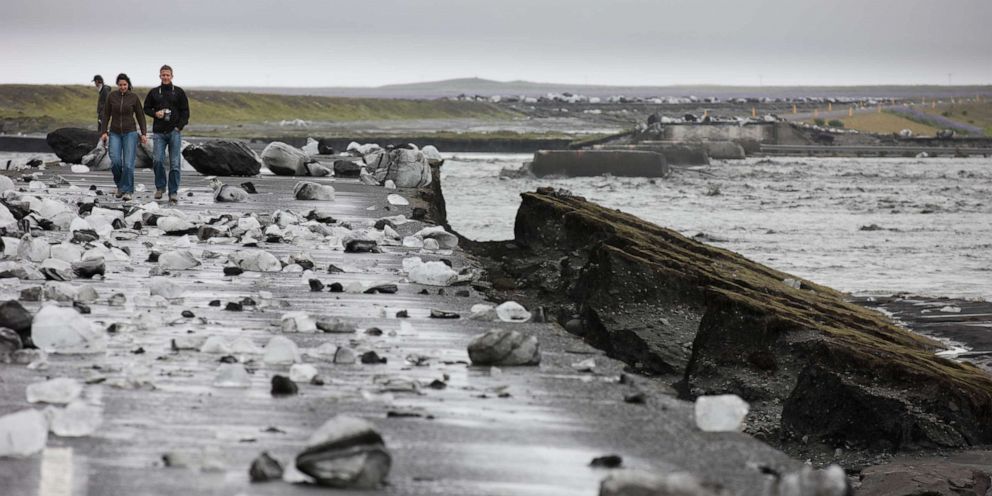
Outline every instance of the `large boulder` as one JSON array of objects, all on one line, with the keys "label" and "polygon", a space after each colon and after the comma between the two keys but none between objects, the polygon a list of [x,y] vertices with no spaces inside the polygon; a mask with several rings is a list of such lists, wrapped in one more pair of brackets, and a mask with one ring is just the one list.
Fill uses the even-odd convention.
[{"label": "large boulder", "polygon": [[79,128],[60,128],[53,131],[47,135],[46,141],[49,146],[59,158],[64,163],[82,164],[82,158],[92,150],[99,140],[100,134],[96,131]]},{"label": "large boulder", "polygon": [[387,180],[393,180],[397,187],[406,188],[421,187],[429,185],[432,179],[431,168],[425,156],[421,151],[401,148],[384,151],[375,151],[363,156],[368,171],[375,179],[381,183]]},{"label": "large boulder", "polygon": [[576,151],[558,150],[553,151],[541,150],[536,153],[530,167],[530,172],[539,177],[554,175],[570,177],[610,174],[615,176],[660,177],[667,175],[668,169],[665,157],[660,154],[647,151],[625,150],[580,150]]},{"label": "large boulder", "polygon": [[266,146],[261,155],[262,160],[265,166],[272,172],[277,175],[288,176],[305,176],[309,175],[307,164],[312,161],[309,156],[301,150],[285,143],[276,141]]},{"label": "large boulder", "polygon": [[195,170],[204,175],[227,176],[251,176],[258,175],[261,169],[261,161],[257,154],[247,146],[244,142],[235,140],[218,140],[197,145],[192,143],[183,150],[183,156]]}]

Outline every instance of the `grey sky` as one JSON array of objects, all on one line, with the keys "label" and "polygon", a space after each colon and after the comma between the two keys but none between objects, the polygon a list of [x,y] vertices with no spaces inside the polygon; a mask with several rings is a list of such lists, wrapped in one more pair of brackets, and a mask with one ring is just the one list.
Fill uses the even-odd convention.
[{"label": "grey sky", "polygon": [[87,83],[95,72],[111,78],[119,72],[128,72],[137,86],[157,84],[157,69],[163,62],[175,66],[177,84],[240,86],[365,86],[474,76],[502,80],[641,85],[698,84],[746,85],[946,84],[951,72],[954,84],[992,84],[992,0],[630,0],[588,1],[512,0],[492,1],[458,0],[182,0],[134,2],[31,0],[4,0],[0,10],[0,83]]}]

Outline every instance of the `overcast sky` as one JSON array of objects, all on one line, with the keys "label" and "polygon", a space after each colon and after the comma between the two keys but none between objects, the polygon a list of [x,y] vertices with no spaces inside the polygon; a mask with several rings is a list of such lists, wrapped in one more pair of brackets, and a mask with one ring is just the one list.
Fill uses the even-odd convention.
[{"label": "overcast sky", "polygon": [[174,66],[176,84],[194,86],[366,86],[467,77],[548,82],[634,85],[706,84],[757,85],[942,84],[971,84],[992,84],[992,0],[501,0],[179,0],[131,2],[58,0],[2,0],[0,7],[0,83],[88,83],[95,72],[109,78],[126,71],[137,86],[157,85],[157,69],[163,62]]}]

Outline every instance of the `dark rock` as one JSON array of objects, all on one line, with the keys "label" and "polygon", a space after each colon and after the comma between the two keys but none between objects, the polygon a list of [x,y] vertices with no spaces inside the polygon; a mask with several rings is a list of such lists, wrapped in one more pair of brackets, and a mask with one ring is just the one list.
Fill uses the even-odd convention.
[{"label": "dark rock", "polygon": [[328,421],[312,434],[305,449],[298,455],[295,462],[298,469],[313,478],[317,484],[330,487],[346,489],[373,489],[379,487],[387,476],[391,466],[391,457],[382,438],[367,421],[351,417],[337,416]]},{"label": "dark rock", "polygon": [[257,191],[255,186],[252,182],[248,181],[240,184],[240,187],[250,194],[257,194]]},{"label": "dark rock", "polygon": [[98,142],[100,137],[97,131],[78,128],[59,128],[49,133],[46,138],[46,142],[62,162],[73,164],[81,164],[83,156],[87,154],[95,147]]},{"label": "dark rock", "polygon": [[344,270],[332,264],[331,263],[328,267],[327,272],[332,274],[335,273],[344,273]]},{"label": "dark rock", "polygon": [[314,292],[318,292],[323,291],[325,287],[323,283],[318,279],[309,279],[308,284],[309,282],[310,291]]},{"label": "dark rock", "polygon": [[239,361],[235,356],[231,355],[226,355],[217,360],[221,363],[229,363],[227,364],[235,363],[239,363]]},{"label": "dark rock", "polygon": [[42,301],[43,288],[39,286],[33,286],[21,290],[19,300],[24,301],[35,302]]},{"label": "dark rock", "polygon": [[225,307],[226,312],[227,311],[236,311],[238,312],[243,311],[243,307],[242,303],[236,302],[228,302]]},{"label": "dark rock", "polygon": [[374,225],[375,229],[379,230],[383,230],[387,226],[395,230],[397,227],[395,223],[391,220],[387,219],[378,219]]},{"label": "dark rock", "polygon": [[298,392],[298,387],[295,382],[287,377],[280,375],[274,375],[271,380],[271,396],[281,396],[296,395]]},{"label": "dark rock", "polygon": [[257,483],[273,481],[279,481],[282,479],[284,470],[279,461],[271,457],[266,451],[257,456],[253,461],[250,467],[249,472],[250,479],[252,483]]},{"label": "dark rock", "polygon": [[81,314],[91,314],[92,312],[91,308],[88,305],[78,302],[73,302],[73,307]]},{"label": "dark rock", "polygon": [[470,297],[471,295],[470,291],[468,290],[459,290],[455,292],[455,296],[458,297]]},{"label": "dark rock", "polygon": [[308,212],[306,216],[306,220],[313,220],[325,224],[332,224],[338,221],[332,216],[328,212],[317,209],[313,209]]},{"label": "dark rock", "polygon": [[371,327],[367,329],[366,328],[365,334],[372,336],[382,336],[383,332],[380,328],[376,327]]},{"label": "dark rock", "polygon": [[106,270],[105,261],[101,258],[96,259],[79,261],[71,264],[72,269],[76,276],[81,278],[90,279],[97,275],[104,276]]},{"label": "dark rock", "polygon": [[509,331],[501,329],[493,329],[472,339],[468,346],[468,353],[473,365],[482,366],[516,366],[539,365],[541,357],[537,338],[533,336],[526,336],[516,331]]},{"label": "dark rock", "polygon": [[329,139],[325,138],[321,138],[317,140],[317,146],[318,154],[323,155],[334,155],[335,152],[332,146],[333,141]]},{"label": "dark rock", "polygon": [[346,178],[358,178],[360,175],[361,166],[359,163],[347,160],[335,160],[333,164],[333,169],[335,177]]},{"label": "dark rock", "polygon": [[225,276],[237,276],[242,274],[245,271],[239,267],[232,266],[228,266],[223,268],[223,272]]},{"label": "dark rock", "polygon": [[208,304],[208,306],[218,307],[221,306],[221,301],[219,300],[211,300]]},{"label": "dark rock", "polygon": [[261,158],[264,165],[272,172],[276,175],[285,176],[304,176],[309,175],[306,166],[310,161],[310,158],[301,150],[283,142],[273,141],[267,145],[261,154]]},{"label": "dark rock", "polygon": [[387,363],[387,358],[381,357],[374,351],[369,351],[361,354],[360,360],[362,364],[383,364]]},{"label": "dark rock", "polygon": [[398,286],[395,284],[382,284],[371,287],[364,291],[365,294],[394,294],[398,292]]},{"label": "dark rock", "polygon": [[642,392],[637,392],[624,396],[624,402],[631,404],[646,404],[646,395]]},{"label": "dark rock", "polygon": [[953,457],[964,459],[960,461],[944,459],[921,459],[910,462],[897,462],[866,468],[860,472],[861,485],[858,490],[858,494],[871,495],[921,495],[944,496],[976,495],[987,496],[992,493],[992,456],[977,454],[972,457]]},{"label": "dark rock", "polygon": [[324,386],[325,382],[323,378],[322,379],[319,375],[312,378],[311,379],[310,384],[316,386]]},{"label": "dark rock", "polygon": [[338,282],[333,282],[335,283],[331,283],[328,287],[330,292],[335,293],[341,293],[345,290],[344,289],[342,284]]},{"label": "dark rock", "polygon": [[19,334],[13,330],[5,327],[0,327],[0,363],[2,363],[15,352],[23,348],[23,343]]},{"label": "dark rock", "polygon": [[207,225],[203,225],[198,227],[197,232],[197,238],[202,241],[205,241],[211,238],[218,237],[224,237],[228,234],[226,232],[220,229]]},{"label": "dark rock", "polygon": [[622,464],[622,457],[618,455],[613,454],[609,455],[606,455],[594,458],[590,463],[589,466],[599,468],[619,468]]},{"label": "dark rock", "polygon": [[376,253],[380,252],[376,242],[372,240],[354,239],[347,241],[344,252],[348,253],[363,253],[372,252]]},{"label": "dark rock", "polygon": [[9,300],[0,304],[0,327],[10,329],[16,332],[20,337],[25,346],[31,345],[31,330],[33,318],[32,314],[22,306],[20,302],[16,300]]},{"label": "dark rock", "polygon": [[429,388],[437,390],[441,390],[447,388],[447,383],[443,381],[436,379],[435,378],[428,386]]},{"label": "dark rock", "polygon": [[421,207],[413,207],[411,214],[411,220],[417,220],[421,221],[427,218],[427,210]]},{"label": "dark rock", "polygon": [[79,244],[98,241],[99,237],[95,230],[85,229],[73,231],[72,242]]},{"label": "dark rock", "polygon": [[146,261],[150,263],[157,263],[161,254],[159,251],[155,250],[150,250]]},{"label": "dark rock", "polygon": [[195,315],[192,311],[188,310],[183,310],[181,314],[182,317],[187,318],[195,318]]},{"label": "dark rock", "polygon": [[244,297],[241,301],[240,303],[244,306],[257,306],[257,302],[253,299],[250,297]]},{"label": "dark rock", "polygon": [[253,176],[258,175],[261,169],[261,161],[257,154],[248,147],[244,142],[232,140],[216,140],[200,144],[192,144],[183,149],[183,156],[197,172],[203,175],[228,176]]},{"label": "dark rock", "polygon": [[406,309],[398,311],[395,313],[396,318],[409,318],[409,313]]},{"label": "dark rock", "polygon": [[318,319],[316,322],[317,329],[325,333],[346,334],[356,333],[356,329],[354,325],[348,323],[337,319]]},{"label": "dark rock", "polygon": [[430,309],[430,318],[441,319],[459,319],[460,315],[454,312],[450,312],[434,309]]}]

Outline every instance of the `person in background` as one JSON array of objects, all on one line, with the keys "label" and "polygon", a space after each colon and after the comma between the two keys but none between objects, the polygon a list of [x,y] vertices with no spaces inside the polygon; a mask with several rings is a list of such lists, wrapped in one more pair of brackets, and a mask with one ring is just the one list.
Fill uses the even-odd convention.
[{"label": "person in background", "polygon": [[[159,74],[161,85],[150,90],[144,102],[144,113],[154,118],[152,131],[154,144],[153,163],[156,190],[155,199],[161,199],[167,187],[170,204],[177,204],[182,162],[181,148],[182,144],[181,131],[188,123],[190,115],[188,100],[183,89],[172,84],[173,70],[169,65],[162,65]],[[169,150],[169,170],[167,174],[164,166],[166,146]]]},{"label": "person in background", "polygon": [[142,101],[132,90],[131,82],[127,74],[121,73],[115,80],[119,91],[112,91],[108,97],[101,118],[100,132],[102,141],[107,142],[109,137],[108,151],[111,159],[111,169],[117,188],[114,196],[130,202],[134,189],[134,172],[137,143],[139,137],[138,130],[140,126],[140,140],[142,144],[148,143],[145,116],[142,111]]},{"label": "person in background", "polygon": [[98,91],[97,115],[98,125],[98,130],[100,129],[101,121],[106,100],[111,91],[110,87],[105,85],[102,76],[98,74],[94,76],[92,81]]}]

